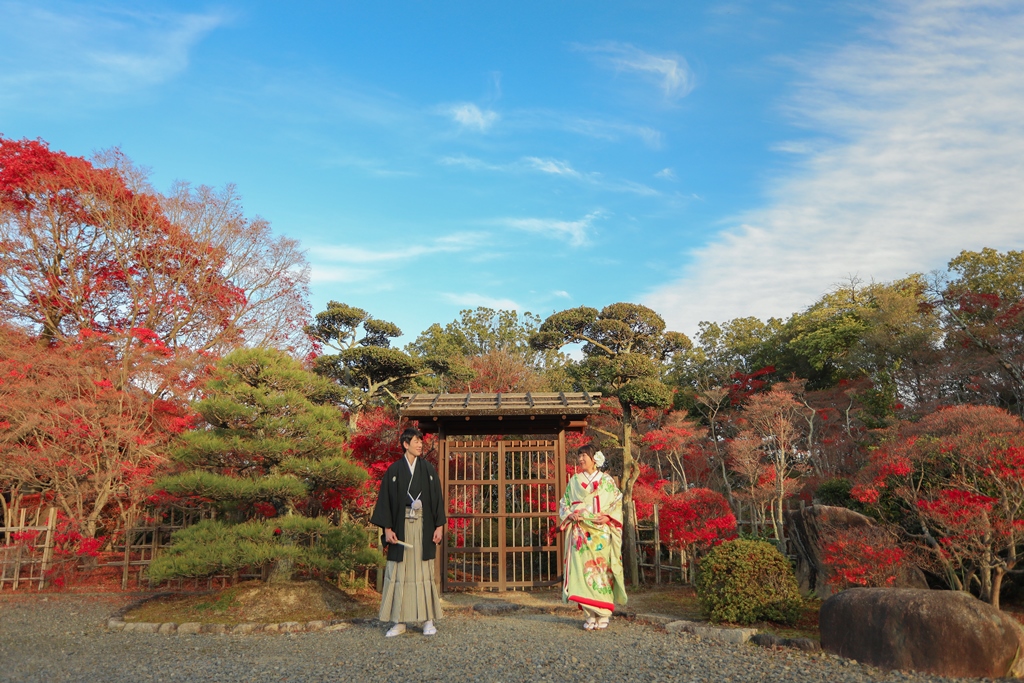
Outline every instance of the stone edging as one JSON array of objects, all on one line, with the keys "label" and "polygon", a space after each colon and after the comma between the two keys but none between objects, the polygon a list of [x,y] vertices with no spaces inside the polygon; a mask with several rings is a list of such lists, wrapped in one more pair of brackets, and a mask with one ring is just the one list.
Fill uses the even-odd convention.
[{"label": "stone edging", "polygon": [[[125,622],[122,617],[137,605],[133,604],[121,609],[106,622],[107,630],[138,633],[181,634],[219,634],[292,633],[321,631],[332,632],[345,630],[352,625],[352,621],[340,620],[317,620],[305,622],[256,623],[250,622],[232,624],[191,622],[181,623]],[[661,614],[627,613],[616,611],[615,616],[635,619],[662,626],[669,633],[686,633],[702,638],[709,638],[728,643],[741,644],[750,643],[764,647],[789,647],[806,651],[820,651],[820,646],[816,641],[806,638],[784,638],[768,633],[759,634],[756,628],[726,628],[709,626],[701,622],[678,620]],[[479,612],[497,614],[508,611],[516,611],[523,606],[504,603],[501,609],[495,609],[490,605],[475,604],[471,609]]]},{"label": "stone edging", "polygon": [[744,644],[757,634],[757,629],[751,628],[724,628],[707,626],[699,622],[680,620],[665,624],[666,631],[670,633],[688,633],[701,638],[710,638],[729,643]]},{"label": "stone edging", "polygon": [[725,628],[708,626],[702,623],[682,620],[674,621],[666,621],[667,618],[659,615],[636,615],[640,618],[662,623],[668,633],[687,633],[704,638],[710,638],[729,643],[742,644],[749,643],[767,648],[786,647],[809,652],[821,651],[820,645],[817,641],[807,638],[785,638],[769,633],[760,633],[754,628]]},{"label": "stone edging", "polygon": [[820,643],[810,638],[785,638],[769,633],[762,633],[751,638],[751,643],[764,647],[772,648],[777,647],[787,647],[802,650],[808,652],[817,652],[821,651]]},{"label": "stone edging", "polygon": [[123,617],[131,611],[148,602],[161,597],[177,593],[163,592],[145,596],[118,609],[107,621],[106,626],[107,630],[138,633],[183,634],[239,634],[262,633],[291,633],[321,631],[340,631],[349,628],[355,620],[319,620],[302,622],[258,623],[250,622],[231,624],[218,624],[194,622],[177,623],[173,622],[156,623],[150,622],[125,622]]},{"label": "stone edging", "polygon": [[126,622],[117,615],[107,620],[107,630],[138,633],[181,634],[240,634],[263,633],[291,633],[321,631],[331,632],[345,630],[352,625],[350,621],[334,620],[319,620],[304,622],[258,623],[249,622],[233,624],[188,622],[179,624],[172,622],[159,623],[147,622]]}]

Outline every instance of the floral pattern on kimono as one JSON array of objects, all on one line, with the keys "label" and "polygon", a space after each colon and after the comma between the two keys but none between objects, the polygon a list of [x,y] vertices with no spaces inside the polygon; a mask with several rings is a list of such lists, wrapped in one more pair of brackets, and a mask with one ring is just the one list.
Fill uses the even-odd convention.
[{"label": "floral pattern on kimono", "polygon": [[[559,516],[565,535],[565,559],[563,569],[563,601],[612,610],[615,604],[626,605],[621,555],[622,533],[622,496],[611,477],[604,473],[596,472],[592,475],[581,473],[573,476],[567,485],[565,494],[559,505]],[[612,519],[609,524],[597,524],[595,518],[603,513]],[[579,520],[570,520],[570,515],[577,511],[581,512]]]}]

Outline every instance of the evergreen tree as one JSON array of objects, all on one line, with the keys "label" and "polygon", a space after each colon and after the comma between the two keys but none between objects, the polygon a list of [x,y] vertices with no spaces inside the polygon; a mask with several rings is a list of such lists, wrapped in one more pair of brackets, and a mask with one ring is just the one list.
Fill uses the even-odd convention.
[{"label": "evergreen tree", "polygon": [[587,307],[569,309],[549,315],[529,342],[538,350],[556,350],[573,343],[582,343],[583,360],[573,368],[579,389],[600,390],[604,395],[617,398],[622,408],[621,435],[609,434],[621,450],[623,467],[622,482],[624,510],[624,563],[628,579],[636,585],[639,580],[635,521],[632,509],[633,489],[641,473],[640,465],[633,456],[634,411],[649,408],[667,409],[672,403],[672,391],[660,380],[666,363],[677,352],[691,348],[692,343],[684,334],[666,330],[665,320],[653,310],[639,304],[617,303],[606,306],[601,311]]},{"label": "evergreen tree", "polygon": [[334,381],[340,390],[336,400],[348,410],[350,430],[356,430],[360,413],[369,408],[387,403],[397,406],[401,392],[416,388],[416,381],[440,375],[471,376],[472,372],[465,368],[460,356],[447,354],[415,356],[391,346],[391,340],[402,335],[400,328],[392,323],[374,318],[366,311],[341,302],[330,301],[326,310],[315,315],[315,323],[305,328],[306,333],[321,347],[328,347],[338,353],[326,353],[315,358],[313,368],[315,372]]},{"label": "evergreen tree", "polygon": [[[281,352],[262,348],[237,351],[222,359],[196,408],[205,425],[182,436],[173,456],[184,472],[158,480],[156,486],[172,496],[209,502],[220,517],[175,533],[170,550],[152,563],[150,570],[153,580],[230,573],[244,567],[271,566],[271,579],[288,580],[298,570],[322,575],[346,571],[357,565],[377,563],[377,555],[369,550],[367,533],[326,501],[334,501],[366,479],[367,471],[351,461],[346,450],[347,424],[335,405],[339,391],[337,385],[302,368],[299,362]],[[340,525],[332,524],[328,515],[339,517]]]}]

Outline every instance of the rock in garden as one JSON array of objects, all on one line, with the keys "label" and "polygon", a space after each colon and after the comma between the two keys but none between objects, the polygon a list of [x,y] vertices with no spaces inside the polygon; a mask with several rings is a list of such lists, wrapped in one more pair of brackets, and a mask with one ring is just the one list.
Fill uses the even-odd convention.
[{"label": "rock in garden", "polygon": [[507,613],[521,609],[521,605],[501,600],[488,600],[488,601],[476,603],[473,607],[474,611],[492,615]]},{"label": "rock in garden", "polygon": [[979,677],[994,678],[1024,675],[1024,657],[1017,656],[1024,651],[1024,632],[1012,618],[991,606],[963,592],[876,588],[854,588],[825,600],[819,612],[821,647],[831,653],[885,669],[911,670],[951,677]]},{"label": "rock in garden", "polygon": [[676,620],[665,625],[666,632],[671,633],[693,633],[694,629],[697,625],[695,622],[684,620]]},{"label": "rock in garden", "polygon": [[[822,599],[830,598],[836,591],[828,582],[830,571],[824,560],[824,548],[830,541],[831,530],[846,530],[873,527],[874,521],[862,514],[842,507],[821,505],[814,505],[786,512],[786,527],[790,535],[790,544],[796,557],[796,575],[801,593],[812,592]],[[894,587],[903,588],[927,588],[926,578],[918,567],[909,566],[903,568]]]},{"label": "rock in garden", "polygon": [[743,644],[749,641],[752,636],[756,635],[758,629],[750,628],[727,628],[703,626],[695,626],[692,631],[693,634],[704,638],[711,638],[730,643]]},{"label": "rock in garden", "polygon": [[761,647],[782,647],[785,643],[785,639],[772,633],[758,633],[750,638],[750,642]]},{"label": "rock in garden", "polygon": [[350,623],[343,622],[339,623],[334,623],[328,626],[324,629],[325,631],[334,632],[343,630],[348,629],[351,625]]},{"label": "rock in garden", "polygon": [[786,638],[782,643],[784,646],[809,652],[816,652],[821,650],[820,644],[815,640],[808,638]]}]

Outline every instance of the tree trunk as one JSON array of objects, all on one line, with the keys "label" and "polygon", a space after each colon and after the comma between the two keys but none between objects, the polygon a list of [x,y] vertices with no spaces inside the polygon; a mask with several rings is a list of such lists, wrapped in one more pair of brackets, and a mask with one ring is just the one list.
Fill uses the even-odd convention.
[{"label": "tree trunk", "polygon": [[624,403],[623,407],[623,439],[622,443],[623,471],[623,561],[627,582],[635,587],[639,585],[639,569],[636,548],[636,523],[633,505],[633,491],[634,485],[639,475],[639,468],[632,457],[631,446],[631,408]]},{"label": "tree trunk", "polygon": [[[990,547],[985,553],[983,563],[979,572],[980,593],[979,597],[986,602],[993,603],[993,578],[992,553]],[[994,598],[995,602],[998,602],[998,598]]]},{"label": "tree trunk", "polygon": [[734,497],[730,481],[728,475],[726,460],[724,456],[721,452],[718,443],[718,437],[714,420],[716,415],[712,414],[709,420],[710,433],[715,449],[716,455],[719,459],[726,496],[730,507],[735,512],[739,512],[738,504]]},{"label": "tree trunk", "polygon": [[933,536],[924,521],[920,522],[922,534],[927,544],[941,564],[948,584],[952,590],[960,591],[965,590],[965,584],[961,582],[951,564],[942,554],[938,543]]},{"label": "tree trunk", "polygon": [[776,537],[776,544],[780,552],[784,555],[786,554],[786,545],[783,533],[784,533],[783,522],[784,491],[780,485],[776,498],[771,504],[773,529]]},{"label": "tree trunk", "polygon": [[996,568],[993,572],[990,604],[998,610],[1000,607],[1000,596],[1002,580],[1005,574],[1005,570],[1001,568]]},{"label": "tree trunk", "polygon": [[289,557],[287,558],[280,558],[273,563],[271,570],[268,576],[267,582],[271,584],[285,583],[291,581],[294,573],[294,560]]},{"label": "tree trunk", "polygon": [[[3,526],[5,527],[4,540],[5,545],[9,544],[10,540],[9,536],[11,532],[6,530],[11,527],[10,516],[11,511],[9,507],[6,499],[2,493],[0,493],[0,507],[2,507],[3,517]],[[11,496],[12,504],[16,499],[16,489],[11,489]]]}]

